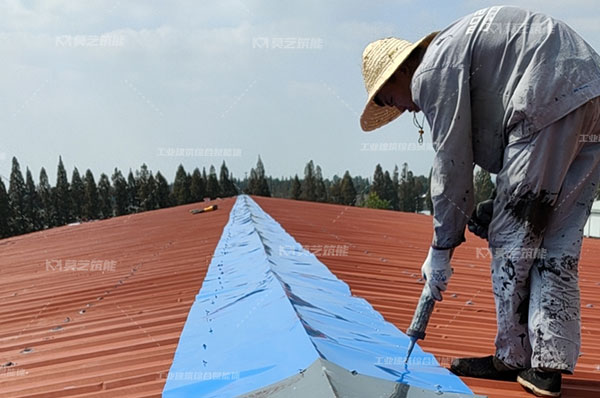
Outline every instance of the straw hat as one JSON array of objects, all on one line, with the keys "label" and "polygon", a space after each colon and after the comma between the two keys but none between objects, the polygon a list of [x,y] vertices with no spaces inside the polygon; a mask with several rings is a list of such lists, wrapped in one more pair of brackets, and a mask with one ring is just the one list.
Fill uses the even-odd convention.
[{"label": "straw hat", "polygon": [[392,37],[378,40],[370,43],[365,49],[363,53],[362,72],[368,96],[367,102],[360,119],[361,128],[365,131],[371,131],[383,126],[397,118],[402,112],[395,107],[386,106],[381,107],[374,103],[373,99],[384,84],[417,47],[422,46],[428,46],[438,32],[433,32],[415,43],[414,44],[404,40]]}]

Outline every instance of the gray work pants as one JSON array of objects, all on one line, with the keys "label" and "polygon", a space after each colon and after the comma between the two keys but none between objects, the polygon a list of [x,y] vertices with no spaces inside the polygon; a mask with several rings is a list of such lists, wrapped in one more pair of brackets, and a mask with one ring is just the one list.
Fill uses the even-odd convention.
[{"label": "gray work pants", "polygon": [[508,133],[508,144],[505,150],[502,169],[497,176],[497,195],[494,201],[494,211],[489,230],[490,248],[493,254],[491,268],[497,318],[496,355],[509,365],[521,368],[533,367],[560,370],[567,373],[573,372],[579,353],[581,336],[580,327],[580,295],[578,283],[578,264],[582,241],[583,229],[590,212],[600,175],[600,98],[596,98],[540,131],[529,133],[524,121]]}]

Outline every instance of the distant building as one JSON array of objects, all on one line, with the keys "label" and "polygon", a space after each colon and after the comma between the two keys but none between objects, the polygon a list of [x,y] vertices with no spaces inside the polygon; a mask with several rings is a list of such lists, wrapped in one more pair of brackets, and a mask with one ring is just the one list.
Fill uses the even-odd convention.
[{"label": "distant building", "polygon": [[600,238],[600,200],[593,203],[590,215],[588,219],[584,228],[584,236],[589,237],[593,237]]}]

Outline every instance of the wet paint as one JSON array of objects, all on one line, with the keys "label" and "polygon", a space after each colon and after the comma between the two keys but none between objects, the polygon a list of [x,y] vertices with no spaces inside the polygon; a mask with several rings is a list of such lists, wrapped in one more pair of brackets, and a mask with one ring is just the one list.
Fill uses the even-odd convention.
[{"label": "wet paint", "polygon": [[527,225],[531,232],[536,236],[540,236],[545,229],[552,211],[556,194],[552,194],[545,190],[541,190],[538,194],[530,191],[516,198],[511,199],[505,206],[505,210],[509,211],[511,215],[521,222]]}]

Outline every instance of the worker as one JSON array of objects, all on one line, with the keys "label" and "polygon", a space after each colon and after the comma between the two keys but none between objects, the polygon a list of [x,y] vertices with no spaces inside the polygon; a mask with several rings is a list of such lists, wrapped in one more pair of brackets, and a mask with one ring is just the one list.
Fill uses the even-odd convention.
[{"label": "worker", "polygon": [[[600,57],[579,35],[563,22],[543,14],[509,6],[497,6],[480,10],[457,21],[442,31],[430,34],[413,44],[397,38],[387,38],[370,43],[363,52],[362,70],[369,98],[359,121],[363,130],[370,131],[389,123],[405,111],[414,112],[415,122],[420,125],[415,113],[422,111],[431,129],[434,157],[430,188],[433,205],[433,241],[421,271],[436,300],[440,300],[452,274],[451,260],[454,249],[464,241],[465,227],[488,239],[491,253],[491,275],[496,307],[497,329],[495,354],[482,358],[459,358],[452,363],[451,370],[458,375],[486,378],[516,380],[535,395],[555,397],[561,395],[561,373],[571,374],[574,370],[580,350],[580,294],[578,286],[578,264],[582,241],[582,232],[592,205],[600,175]],[[474,164],[496,175],[496,196],[490,201],[475,206],[473,183]]]}]

